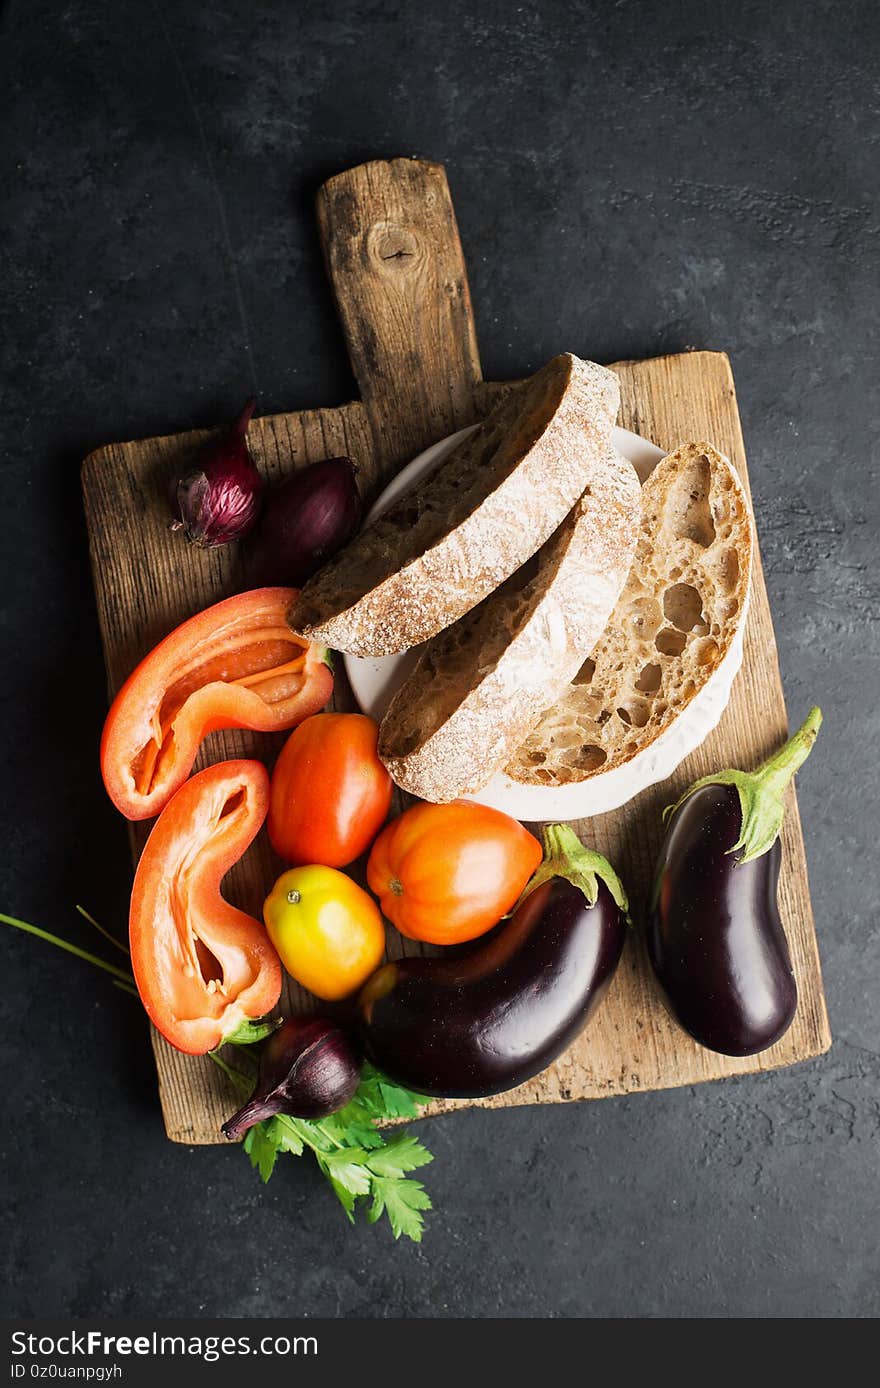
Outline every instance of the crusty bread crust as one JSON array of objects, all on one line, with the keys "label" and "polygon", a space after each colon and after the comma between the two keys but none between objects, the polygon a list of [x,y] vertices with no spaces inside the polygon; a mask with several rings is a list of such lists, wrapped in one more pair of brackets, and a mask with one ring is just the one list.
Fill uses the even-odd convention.
[{"label": "crusty bread crust", "polygon": [[585,487],[592,465],[605,454],[620,400],[617,376],[603,367],[563,353],[506,396],[487,419],[443,461],[431,475],[398,500],[307,583],[288,614],[295,632],[335,649],[363,656],[393,655],[425,641],[458,619],[492,592],[542,545],[565,518]]},{"label": "crusty bread crust", "polygon": [[678,719],[724,660],[744,619],[749,593],[753,546],[752,525],[746,496],[732,464],[707,442],[683,444],[659,463],[642,487],[642,527],[636,557],[625,588],[603,634],[571,685],[535,728],[504,769],[513,780],[534,784],[560,785],[596,777],[635,758]]},{"label": "crusty bread crust", "polygon": [[638,540],[641,501],[638,477],[630,463],[610,450],[591,467],[588,488],[567,518],[536,555],[481,604],[425,645],[415,669],[394,696],[380,728],[379,754],[397,785],[426,800],[442,803],[480,790],[509,758],[546,708],[564,689],[603,630],[625,582]]}]

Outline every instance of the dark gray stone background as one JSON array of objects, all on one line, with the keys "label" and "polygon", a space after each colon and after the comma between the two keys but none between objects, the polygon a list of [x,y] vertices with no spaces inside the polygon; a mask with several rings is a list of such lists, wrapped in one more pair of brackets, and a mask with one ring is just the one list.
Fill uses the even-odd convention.
[{"label": "dark gray stone background", "polygon": [[72,911],[76,900],[124,930],[129,872],[125,827],[102,794],[96,756],[106,694],[78,489],[79,460],[102,442],[206,425],[230,416],[255,386],[262,413],[345,402],[355,391],[319,256],[311,208],[319,181],[366,158],[414,153],[446,163],[466,250],[486,377],[516,377],[567,347],[603,361],[702,347],[729,350],[735,374],[791,719],[820,701],[827,721],[799,788],[835,1046],[825,1059],[772,1075],[570,1107],[467,1113],[422,1125],[437,1161],[424,1173],[437,1207],[423,1246],[395,1245],[385,1227],[350,1229],[309,1161],[285,1159],[264,1190],[238,1150],[175,1147],[164,1139],[145,1027],[135,1004],[84,964],[7,929],[2,936],[4,1305],[8,1313],[534,1317],[873,1316],[879,1309],[878,1202],[880,937],[876,918],[877,642],[877,89],[880,25],[872,2],[523,3],[182,0],[14,1],[3,12],[0,96],[3,225],[2,708],[2,908],[96,946]]}]

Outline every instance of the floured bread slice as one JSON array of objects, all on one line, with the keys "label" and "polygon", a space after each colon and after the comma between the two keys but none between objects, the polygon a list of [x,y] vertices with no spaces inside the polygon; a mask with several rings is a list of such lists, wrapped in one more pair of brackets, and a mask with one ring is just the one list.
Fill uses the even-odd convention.
[{"label": "floured bread slice", "polygon": [[532,555],[557,528],[586,487],[592,466],[605,455],[619,404],[618,377],[602,367],[566,353],[555,358],[530,379],[510,392],[473,434],[461,442],[428,477],[398,499],[306,584],[287,616],[294,631],[336,649],[362,656],[396,654],[433,636],[473,608]]},{"label": "floured bread slice", "polygon": [[590,469],[588,487],[568,517],[540,550],[493,594],[424,647],[415,668],[393,698],[380,727],[379,754],[397,784],[425,800],[441,803],[481,789],[507,760],[547,707],[565,688],[602,632],[624,585],[634,554],[639,531],[640,487],[635,469],[610,449]]},{"label": "floured bread slice", "polygon": [[[597,792],[603,779],[674,736],[672,731],[695,699],[703,706],[709,683],[741,659],[741,636],[749,593],[752,556],[752,527],[746,495],[731,464],[708,443],[686,443],[659,462],[642,487],[642,524],[635,562],[607,628],[565,693],[547,712],[504,769],[516,781],[556,787],[595,778]],[[657,779],[660,765],[665,776],[702,738],[681,738],[681,757],[665,755],[653,767],[643,758],[644,778],[628,786],[630,796]]]}]

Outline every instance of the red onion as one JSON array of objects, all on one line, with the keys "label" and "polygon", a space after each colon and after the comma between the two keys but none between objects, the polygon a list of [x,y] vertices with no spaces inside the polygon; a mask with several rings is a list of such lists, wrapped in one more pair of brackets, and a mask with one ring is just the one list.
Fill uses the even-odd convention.
[{"label": "red onion", "polygon": [[289,1019],[268,1038],[261,1053],[257,1085],[249,1101],[221,1127],[228,1139],[240,1138],[255,1123],[280,1113],[307,1119],[323,1118],[343,1107],[353,1098],[360,1081],[360,1059],[349,1034],[337,1024],[324,1018]]},{"label": "red onion", "polygon": [[251,529],[259,513],[263,483],[247,447],[246,433],[256,402],[251,398],[231,426],[202,449],[192,466],[177,482],[174,494],[175,509],[179,518],[174,523],[173,528],[183,528],[189,540],[199,547],[218,547],[243,536]]},{"label": "red onion", "polygon": [[362,505],[356,482],[356,468],[348,457],[336,457],[317,462],[296,471],[267,496],[262,518],[252,538],[255,577],[260,584],[300,586],[350,539],[360,525]]}]

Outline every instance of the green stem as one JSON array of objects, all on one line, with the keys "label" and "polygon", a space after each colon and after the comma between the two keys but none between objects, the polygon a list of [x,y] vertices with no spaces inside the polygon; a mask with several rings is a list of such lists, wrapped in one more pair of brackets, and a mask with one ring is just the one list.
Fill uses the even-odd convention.
[{"label": "green stem", "polygon": [[105,928],[84,908],[78,904],[75,907],[76,911],[117,949],[129,958],[131,953],[128,948]]},{"label": "green stem", "polygon": [[217,1051],[208,1052],[209,1057],[227,1076],[242,1093],[250,1094],[252,1087],[252,1082],[222,1059]]},{"label": "green stem", "polygon": [[544,859],[524,890],[518,905],[539,886],[551,878],[563,878],[581,890],[590,908],[596,903],[600,880],[606,885],[619,909],[625,913],[628,909],[627,897],[621,881],[609,863],[602,855],[585,847],[572,829],[566,824],[547,825],[543,831]]},{"label": "green stem", "polygon": [[318,1130],[324,1137],[329,1142],[338,1149],[342,1149],[346,1144],[333,1137],[333,1135],[327,1132],[322,1123],[318,1120],[302,1120],[311,1122],[311,1126]]},{"label": "green stem", "polygon": [[739,838],[728,852],[739,855],[736,863],[743,865],[765,854],[775,843],[780,833],[784,817],[784,793],[793,776],[803,764],[812,749],[822,722],[822,713],[818,707],[813,707],[801,727],[779,750],[752,772],[731,768],[701,778],[689,787],[675,804],[667,807],[663,815],[665,823],[693,793],[709,785],[730,785],[736,788],[740,800],[741,828]]},{"label": "green stem", "polygon": [[119,979],[113,979],[113,986],[126,993],[135,997],[139,997],[136,987]]},{"label": "green stem", "polygon": [[789,782],[810,754],[822,723],[822,713],[818,707],[813,707],[798,730],[781,749],[758,767],[752,774],[756,782],[760,782],[766,793],[776,796],[781,796]]},{"label": "green stem", "polygon": [[129,984],[134,985],[133,975],[63,939],[31,924],[0,912],[0,921],[44,940],[111,974]]},{"label": "green stem", "polygon": [[227,1035],[223,1039],[222,1044],[230,1044],[238,1047],[245,1048],[265,1039],[281,1026],[281,1018],[264,1017],[259,1019],[244,1019]]}]

